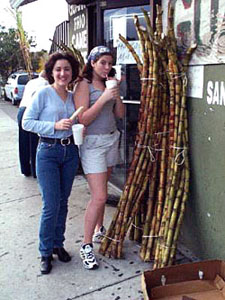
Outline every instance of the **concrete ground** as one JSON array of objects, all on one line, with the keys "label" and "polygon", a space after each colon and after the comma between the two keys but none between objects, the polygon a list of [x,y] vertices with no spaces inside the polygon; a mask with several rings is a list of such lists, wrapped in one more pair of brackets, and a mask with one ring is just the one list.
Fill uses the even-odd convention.
[{"label": "concrete ground", "polygon": [[[143,299],[141,284],[141,272],[151,268],[151,264],[142,262],[138,256],[139,247],[136,243],[126,240],[124,244],[125,259],[119,260],[109,259],[100,255],[95,247],[100,266],[98,270],[90,271],[84,270],[79,255],[79,250],[83,235],[83,217],[86,205],[89,199],[89,193],[86,181],[83,176],[79,175],[75,179],[69,203],[69,212],[67,224],[65,247],[72,256],[72,261],[68,263],[63,263],[54,258],[52,272],[48,275],[41,275],[39,269],[38,234],[39,220],[41,208],[41,199],[36,180],[30,177],[26,178],[20,174],[18,159],[18,130],[16,122],[3,112],[0,106],[0,134],[1,138],[0,149],[0,300],[71,300],[75,299],[90,300],[139,300]],[[107,204],[105,222],[106,228],[110,223],[116,208]],[[177,259],[181,262],[187,262],[191,259],[180,252]],[[110,195],[118,195],[119,191],[110,185],[109,189]]]}]

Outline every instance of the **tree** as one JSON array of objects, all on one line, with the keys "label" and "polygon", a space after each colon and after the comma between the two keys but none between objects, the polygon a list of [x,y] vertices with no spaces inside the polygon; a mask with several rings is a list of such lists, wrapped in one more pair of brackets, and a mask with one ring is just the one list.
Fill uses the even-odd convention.
[{"label": "tree", "polygon": [[42,51],[32,52],[31,53],[31,58],[33,69],[35,72],[39,72],[43,70],[44,69],[44,65],[47,60],[48,60],[49,56],[47,51],[45,50],[40,50]]},{"label": "tree", "polygon": [[[23,56],[21,50],[17,30],[13,28],[7,29],[0,25],[0,77],[2,77],[3,82],[7,82],[6,81],[9,75],[13,72],[20,70],[25,70],[26,68]],[[46,56],[46,51],[43,50],[39,52],[31,52],[31,59],[32,63],[33,71],[39,70],[41,61],[41,57]],[[35,42],[33,38],[29,38],[29,43],[32,47],[35,46]]]},{"label": "tree", "polygon": [[7,30],[6,29],[6,28],[0,25],[0,73],[2,77],[3,81],[5,81],[9,75],[11,73],[19,69],[24,69],[25,66],[20,48],[19,42],[17,36],[17,32],[15,29],[11,28]]}]

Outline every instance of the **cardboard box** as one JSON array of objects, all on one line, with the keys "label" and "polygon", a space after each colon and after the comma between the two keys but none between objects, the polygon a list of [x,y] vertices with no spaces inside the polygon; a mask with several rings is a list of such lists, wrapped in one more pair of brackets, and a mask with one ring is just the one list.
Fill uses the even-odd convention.
[{"label": "cardboard box", "polygon": [[185,264],[172,266],[149,271],[145,271],[142,275],[142,288],[145,300],[221,300],[225,300],[225,261],[219,260],[211,260],[209,261],[205,261]]}]

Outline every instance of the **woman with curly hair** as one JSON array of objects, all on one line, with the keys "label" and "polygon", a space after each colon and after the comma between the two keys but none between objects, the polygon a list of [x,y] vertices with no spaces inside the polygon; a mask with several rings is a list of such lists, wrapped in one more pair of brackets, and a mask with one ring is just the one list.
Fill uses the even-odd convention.
[{"label": "woman with curly hair", "polygon": [[39,249],[41,256],[41,263],[40,268],[42,274],[48,274],[52,268],[52,254],[57,255],[60,261],[67,262],[71,260],[70,256],[64,248],[66,221],[68,206],[68,201],[78,166],[79,159],[78,152],[78,148],[74,143],[71,126],[72,128],[73,122],[69,119],[75,110],[73,98],[73,93],[67,89],[68,85],[77,78],[79,71],[79,64],[73,56],[68,53],[57,52],[51,55],[45,66],[46,76],[50,84],[37,92],[34,96],[31,104],[26,110],[23,118],[22,125],[25,130],[37,133],[40,137],[39,145],[37,149],[36,168],[37,177],[42,197],[43,203],[39,234]]}]

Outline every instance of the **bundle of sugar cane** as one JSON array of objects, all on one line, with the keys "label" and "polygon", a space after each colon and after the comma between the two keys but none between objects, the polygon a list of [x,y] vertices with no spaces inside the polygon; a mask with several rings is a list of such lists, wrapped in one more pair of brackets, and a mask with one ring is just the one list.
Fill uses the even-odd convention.
[{"label": "bundle of sugar cane", "polygon": [[138,130],[135,141],[133,157],[126,182],[113,219],[99,250],[104,255],[116,258],[121,258],[123,244],[126,234],[130,230],[129,238],[141,242],[140,257],[145,261],[154,260],[154,268],[161,267],[172,263],[176,252],[176,245],[188,195],[189,187],[188,135],[187,129],[186,92],[187,85],[186,72],[189,60],[193,51],[196,46],[190,47],[183,61],[179,62],[177,52],[177,47],[173,27],[173,8],[169,5],[168,20],[168,33],[166,37],[162,32],[162,13],[161,8],[157,7],[156,31],[153,32],[147,12],[143,10],[147,28],[139,25],[138,16],[133,17],[142,50],[142,63],[132,47],[124,37],[119,37],[125,44],[135,59],[140,73],[141,85],[141,99],[138,123]]}]

